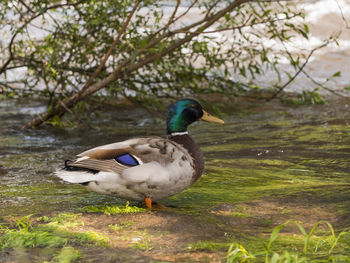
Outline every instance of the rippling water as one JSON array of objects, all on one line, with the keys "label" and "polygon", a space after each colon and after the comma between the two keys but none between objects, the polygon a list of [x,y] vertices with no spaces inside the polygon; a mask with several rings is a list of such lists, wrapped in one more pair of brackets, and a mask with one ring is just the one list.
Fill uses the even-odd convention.
[{"label": "rippling water", "polygon": [[[267,196],[278,196],[285,198],[311,191],[318,198],[343,209],[338,213],[349,214],[350,187],[350,116],[349,105],[338,103],[332,105],[288,107],[275,103],[260,105],[255,102],[237,104],[227,103],[222,106],[226,125],[220,126],[201,122],[191,126],[190,131],[203,150],[206,160],[206,172],[198,182],[186,191],[162,202],[166,204],[191,213],[204,213],[209,208],[222,203],[230,204],[263,198]],[[22,130],[18,128],[42,109],[41,102],[8,100],[0,102],[0,216],[36,214],[47,213],[51,211],[77,211],[77,208],[90,204],[98,205],[107,202],[124,204],[125,200],[89,192],[79,185],[65,184],[53,176],[52,172],[62,166],[64,160],[92,147],[137,136],[152,135],[163,135],[165,123],[163,119],[158,119],[141,109],[123,109],[109,110],[99,119],[92,120],[91,127],[63,129],[49,127],[33,130]]]}]

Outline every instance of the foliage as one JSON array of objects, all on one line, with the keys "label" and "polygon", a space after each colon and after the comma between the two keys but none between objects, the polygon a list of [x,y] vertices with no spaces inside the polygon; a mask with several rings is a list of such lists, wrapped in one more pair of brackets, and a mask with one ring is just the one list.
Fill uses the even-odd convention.
[{"label": "foliage", "polygon": [[53,217],[44,216],[37,219],[39,221],[41,221],[48,224],[45,225],[52,227],[50,226],[56,226],[62,228],[72,228],[78,226],[83,225],[83,222],[79,221],[81,214],[65,213],[61,213]]},{"label": "foliage", "polygon": [[[314,262],[350,262],[350,256],[335,253],[336,246],[344,246],[344,244],[340,244],[340,240],[345,237],[345,246],[349,247],[350,235],[349,231],[344,231],[336,235],[335,231],[330,223],[325,221],[321,221],[314,225],[308,234],[303,226],[298,222],[287,221],[287,222],[274,228],[267,244],[265,244],[265,250],[255,253],[248,252],[242,245],[236,243],[232,243],[227,253],[227,263],[240,262],[260,262],[264,258],[264,263],[291,262],[289,263]],[[300,231],[303,237],[303,247],[301,251],[296,251],[290,248],[292,242],[296,243],[296,239],[289,241],[289,249],[285,249],[284,245],[281,252],[279,248],[273,249],[272,245],[275,243],[282,229],[284,229],[290,222],[296,224]],[[316,234],[316,230],[321,224],[325,224],[328,228],[331,235],[325,235],[324,230]]]},{"label": "foliage", "polygon": [[125,206],[117,206],[115,205],[107,204],[103,206],[87,206],[82,208],[81,211],[85,212],[96,213],[103,213],[108,215],[112,215],[126,213],[137,213],[144,212],[147,210],[146,209],[135,206],[129,206],[129,202],[126,202]]},{"label": "foliage", "polygon": [[72,247],[66,246],[68,247],[63,247],[59,253],[55,256],[54,257],[50,262],[53,263],[59,262],[60,263],[67,263],[74,262],[81,258],[81,251],[78,250]]},{"label": "foliage", "polygon": [[[0,42],[1,57],[0,62],[0,86],[5,87],[5,94],[36,94],[49,98],[48,107],[50,118],[61,115],[54,107],[60,107],[62,111],[66,111],[85,97],[97,92],[101,96],[134,97],[138,100],[145,100],[149,97],[165,97],[196,93],[220,92],[237,94],[243,91],[259,88],[260,84],[254,79],[268,69],[276,70],[276,88],[282,87],[278,63],[287,59],[297,72],[306,58],[305,52],[300,51],[293,55],[285,48],[276,51],[276,43],[289,43],[298,35],[308,40],[309,28],[304,22],[304,13],[288,1],[255,1],[249,0],[227,1],[202,1],[194,0],[183,3],[179,1],[169,4],[162,1],[98,0],[91,1],[81,0],[70,1],[26,0],[24,1],[1,1],[0,6],[0,30],[7,38]],[[89,80],[99,65],[102,65],[98,75]],[[110,50],[110,54],[105,65],[102,59]],[[87,83],[91,83],[99,85],[88,90]],[[129,15],[133,18],[128,22]],[[188,23],[189,15],[192,20]]]},{"label": "foliage", "polygon": [[[108,238],[99,233],[92,231],[80,232],[74,231],[74,228],[84,224],[79,220],[80,214],[63,213],[51,218],[46,216],[36,219],[39,221],[45,223],[33,226],[28,217],[24,217],[16,221],[17,228],[11,229],[0,225],[1,232],[0,241],[0,247],[5,248],[9,247],[13,248],[42,248],[46,247],[51,248],[61,248],[68,244],[84,244],[86,245],[93,244],[101,246],[106,246],[108,243]],[[66,257],[71,252],[72,256],[77,257],[79,253],[76,251],[64,250],[62,250],[58,257]]]},{"label": "foliage", "polygon": [[0,238],[0,247],[5,248],[10,247],[21,248],[44,247],[61,247],[67,243],[67,239],[62,237],[56,236],[52,233],[44,231],[34,231],[33,227],[30,221],[29,222],[29,217],[24,217],[16,221],[17,229],[11,229],[2,227],[4,234]]},{"label": "foliage", "polygon": [[[232,70],[248,80],[263,72],[265,66],[275,67],[280,56],[274,53],[272,47],[266,45],[261,37],[266,35],[266,39],[289,41],[298,33],[308,39],[308,25],[290,23],[294,17],[303,18],[303,13],[295,10],[287,3],[282,2],[275,4],[263,2],[257,3],[248,1],[226,15],[206,33],[186,43],[162,59],[146,65],[145,67],[112,85],[107,92],[111,94],[127,94],[134,90],[140,96],[149,94],[160,95],[166,92],[179,93],[186,89],[203,92],[213,90],[218,91],[241,88],[232,78]],[[53,6],[52,1],[31,0],[25,5],[20,1],[12,3],[3,3],[0,10],[3,18],[9,20],[11,30],[6,32],[15,37],[11,47],[12,57],[10,64],[6,69],[28,67],[28,78],[17,81],[32,91],[39,83],[45,85],[42,95],[62,94],[76,89],[85,82],[113,41],[114,36],[135,1],[81,1],[71,2],[57,1]],[[131,62],[139,60],[136,53],[148,46],[151,40],[169,28],[163,27],[166,17],[162,1],[144,1],[122,40],[117,46],[112,57],[101,74],[101,78],[119,65],[122,60],[131,57]],[[207,16],[211,15],[223,5],[225,1],[193,1],[194,6]],[[154,54],[162,51],[172,42],[186,34],[186,30],[181,28],[178,33],[161,40],[157,45],[152,46],[146,51]],[[8,19],[8,14],[14,5],[18,13],[13,19]],[[223,31],[230,32],[219,39],[216,34]],[[8,56],[3,58],[3,62],[11,56],[9,48],[4,50]],[[33,38],[30,31],[35,27],[38,35]],[[209,84],[204,88],[198,85],[204,81]],[[152,9],[146,16],[140,14]],[[18,24],[18,16],[24,21]],[[173,28],[179,28],[175,22]],[[38,23],[39,18],[44,21]]]},{"label": "foliage", "polygon": [[297,98],[290,99],[286,98],[281,99],[286,103],[288,104],[299,105],[322,105],[326,103],[325,99],[318,93],[319,88],[318,90],[317,88],[312,91],[302,91],[302,93],[297,95]]}]

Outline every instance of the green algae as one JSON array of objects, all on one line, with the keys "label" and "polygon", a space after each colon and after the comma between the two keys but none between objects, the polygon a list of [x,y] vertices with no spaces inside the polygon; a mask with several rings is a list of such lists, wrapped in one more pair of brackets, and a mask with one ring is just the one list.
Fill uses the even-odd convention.
[{"label": "green algae", "polygon": [[107,215],[125,214],[132,213],[139,213],[144,212],[147,210],[145,208],[141,208],[136,206],[129,206],[129,202],[125,202],[127,203],[123,206],[116,205],[106,204],[102,206],[87,206],[80,209],[80,210],[84,212],[95,213],[103,213]]},{"label": "green algae", "polygon": [[[241,244],[250,252],[264,251],[264,246],[269,240],[257,235],[266,235],[276,223],[268,218],[262,217],[255,221],[258,227],[242,233],[233,226],[211,214],[212,210],[223,203],[237,208],[241,203],[269,198],[279,200],[292,200],[296,197],[326,207],[345,222],[337,226],[338,229],[348,229],[350,210],[350,179],[349,174],[350,144],[349,113],[345,111],[327,115],[309,112],[309,108],[300,107],[265,111],[255,110],[225,113],[225,125],[219,126],[203,123],[191,126],[190,132],[201,147],[206,160],[206,169],[204,175],[191,187],[183,192],[160,202],[173,208],[172,213],[189,216],[209,225],[214,225],[233,238],[226,243],[235,242]],[[0,222],[6,221],[8,215],[45,214],[70,211],[74,214],[79,211],[112,214],[118,217],[126,201],[114,197],[87,192],[81,185],[65,184],[53,176],[52,172],[62,166],[64,159],[73,158],[75,154],[95,146],[139,136],[162,134],[162,129],[155,131],[153,121],[146,122],[145,126],[138,126],[138,121],[131,118],[121,119],[113,122],[108,119],[91,124],[98,128],[90,135],[71,128],[68,133],[63,130],[45,129],[26,132],[7,132],[7,123],[2,125],[0,144],[0,193],[3,202],[0,208]],[[53,236],[58,237],[56,245],[51,245],[50,249],[55,249],[54,256],[70,252],[64,247],[89,246],[109,246],[110,239],[99,232],[78,232],[79,227],[83,227],[80,216],[61,219],[43,216],[40,222],[23,235],[23,240],[44,240]],[[273,243],[274,251],[281,257],[286,253],[290,256],[296,255],[303,256],[299,248],[303,246],[303,235],[296,235],[281,234]],[[141,233],[132,233],[131,226],[122,224],[112,224],[108,229],[116,234],[123,233],[125,240],[129,242],[132,238],[143,237]],[[232,220],[243,221],[256,219],[256,214],[243,210],[234,209],[226,216]],[[132,246],[139,251],[146,251],[157,248],[154,236],[145,236],[145,241]],[[340,256],[350,252],[346,246],[350,242],[348,236],[343,236],[334,251]],[[279,212],[283,217],[293,212],[289,208]],[[323,241],[329,244],[329,237],[319,238],[313,244]],[[45,249],[45,242],[36,241],[40,249]],[[115,214],[106,204],[111,202],[111,207],[117,207]],[[219,242],[203,240],[209,246]],[[145,216],[141,213],[133,216]],[[155,125],[163,125],[164,121]],[[3,231],[1,237],[6,235]]]},{"label": "green algae", "polygon": [[205,240],[201,240],[194,243],[189,244],[187,248],[188,250],[197,251],[225,251],[229,248],[230,244],[231,243],[224,243],[209,241]]},{"label": "green algae", "polygon": [[[339,117],[334,121],[326,115],[314,115],[309,112],[298,112],[294,107],[263,112],[255,109],[235,113],[225,112],[226,124],[220,127],[203,123],[191,127],[191,132],[200,145],[206,157],[206,172],[198,182],[188,190],[163,202],[172,206],[189,207],[193,205],[197,212],[222,202],[234,203],[274,194],[289,195],[299,191],[308,191],[319,188],[327,184],[334,185],[349,182],[348,171],[349,143],[349,126]],[[6,184],[0,183],[0,193],[10,202],[20,198],[19,205],[23,204],[23,213],[42,212],[53,206],[57,209],[72,206],[76,209],[87,203],[102,207],[110,197],[87,192],[82,186],[60,184],[59,180],[48,174],[68,155],[72,155],[88,147],[81,144],[84,140],[74,138],[80,132],[74,133],[71,142],[67,141],[67,135],[56,132],[39,131],[26,134],[20,133],[3,136],[3,146],[15,148],[17,154],[0,155],[0,163],[4,168],[8,178]],[[130,136],[149,135],[149,125],[154,125],[152,121],[135,129],[132,118],[127,118],[125,122],[121,121],[117,129],[105,121],[100,124],[101,130],[97,132],[114,140],[123,139]],[[20,211],[5,203],[4,208],[0,208],[0,215],[9,212],[15,214]],[[27,147],[38,147],[43,140],[47,146],[40,148],[44,151],[21,151]],[[66,149],[59,149],[60,141],[73,147]],[[113,202],[121,205],[124,201],[113,198]],[[16,181],[10,180],[16,176]],[[48,183],[42,183],[43,178]],[[97,142],[90,146],[96,146]]]},{"label": "green algae", "polygon": [[[182,204],[181,208],[190,213],[195,213],[197,209],[200,210],[221,203],[235,203],[262,198],[271,195],[275,195],[286,196],[311,191],[316,193],[322,191],[324,187],[337,186],[345,183],[332,180],[325,180],[324,178],[315,176],[312,171],[304,172],[301,173],[300,170],[276,169],[252,169],[230,168],[215,167],[207,169],[211,172],[204,175],[195,185],[183,192],[169,199],[169,200],[174,201],[178,204]],[[199,203],[194,200],[201,200]]]},{"label": "green algae", "polygon": [[244,213],[238,212],[233,212],[232,211],[231,216],[235,217],[239,217],[243,218],[247,217],[251,217],[252,215]]},{"label": "green algae", "polygon": [[133,221],[127,221],[123,222],[119,224],[113,224],[108,226],[110,230],[114,231],[118,231],[127,229],[131,227],[134,223]]},{"label": "green algae", "polygon": [[82,255],[82,252],[79,250],[69,246],[65,246],[67,247],[63,247],[58,254],[54,256],[50,263],[67,263],[76,262],[76,261],[81,259]]}]

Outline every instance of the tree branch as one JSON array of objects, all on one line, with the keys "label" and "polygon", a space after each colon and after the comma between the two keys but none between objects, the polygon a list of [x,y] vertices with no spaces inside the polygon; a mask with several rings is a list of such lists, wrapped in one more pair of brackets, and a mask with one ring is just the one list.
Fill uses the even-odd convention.
[{"label": "tree branch", "polygon": [[42,10],[40,10],[40,12],[36,14],[33,14],[23,25],[18,28],[17,29],[11,38],[8,48],[9,52],[9,57],[0,69],[0,74],[1,74],[6,71],[8,66],[13,59],[13,56],[12,47],[14,43],[15,39],[20,32],[30,23],[35,19],[46,13],[48,11],[52,9],[55,9],[67,6],[73,6],[78,5],[88,0],[80,0],[80,1],[73,3],[58,4],[50,6]]},{"label": "tree branch", "polygon": [[[62,101],[66,107],[70,108],[77,102],[109,85],[118,79],[126,77],[127,75],[144,66],[155,61],[164,56],[172,52],[183,44],[190,41],[195,37],[201,34],[204,30],[212,25],[227,13],[244,3],[249,2],[249,0],[236,0],[228,5],[228,6],[220,10],[216,13],[206,19],[201,21],[198,25],[206,22],[202,26],[198,28],[193,32],[188,34],[183,38],[177,40],[160,52],[143,57],[139,62],[133,63],[127,63],[132,59],[130,58],[116,68],[110,75],[98,82],[87,87],[80,92],[78,92],[67,98]],[[50,112],[46,112],[38,116],[26,124],[23,128],[27,128],[36,127],[55,115],[63,115],[66,111],[66,109],[60,105],[56,105]]]},{"label": "tree branch", "polygon": [[343,95],[325,86],[321,83],[320,83],[314,79],[303,69],[302,71],[305,76],[311,81],[315,84],[322,88],[323,89],[335,95],[340,97],[349,99],[349,97]]},{"label": "tree branch", "polygon": [[298,70],[283,86],[279,88],[277,92],[274,93],[271,97],[266,100],[269,101],[273,99],[281,92],[301,73],[311,57],[315,51],[320,49],[328,45],[330,43],[327,41],[321,45],[311,50],[304,63],[300,67],[298,66],[299,69]]},{"label": "tree branch", "polygon": [[141,2],[137,1],[136,2],[132,10],[129,14],[127,18],[123,24],[120,30],[114,40],[111,46],[105,55],[102,61],[98,67],[95,71],[91,76],[88,81],[84,86],[81,91],[82,94],[92,83],[102,69],[105,65],[107,60],[110,56],[115,48],[121,37],[126,30],[129,23],[136,10],[140,3]]}]

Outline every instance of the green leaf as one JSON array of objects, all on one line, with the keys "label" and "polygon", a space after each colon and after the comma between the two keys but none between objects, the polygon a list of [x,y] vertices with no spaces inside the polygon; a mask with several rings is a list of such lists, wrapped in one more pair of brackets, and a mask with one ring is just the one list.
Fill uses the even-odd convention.
[{"label": "green leaf", "polygon": [[336,77],[340,77],[341,75],[341,71],[339,71],[335,73],[331,76]]},{"label": "green leaf", "polygon": [[278,236],[280,232],[289,222],[288,220],[286,223],[276,226],[273,230],[271,234],[269,242],[267,246],[267,250],[270,250],[272,244],[276,239]]}]

